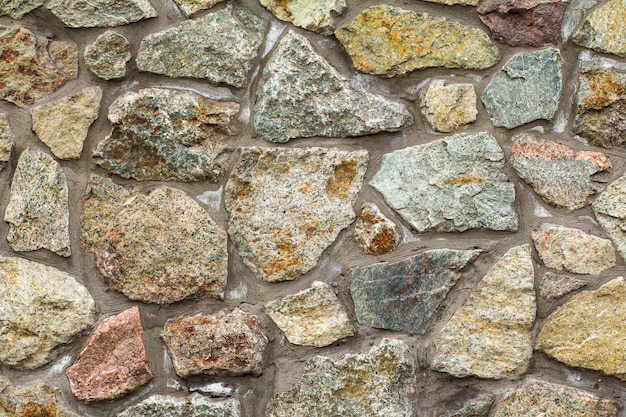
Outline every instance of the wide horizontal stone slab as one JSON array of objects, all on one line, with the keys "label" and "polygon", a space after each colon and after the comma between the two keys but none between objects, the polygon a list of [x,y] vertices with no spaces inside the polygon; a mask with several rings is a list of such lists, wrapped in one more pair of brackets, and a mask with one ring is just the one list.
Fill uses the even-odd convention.
[{"label": "wide horizontal stone slab", "polygon": [[139,403],[126,409],[121,413],[116,417],[239,417],[241,407],[238,400],[216,401],[212,401],[198,394],[194,394],[188,397],[178,397],[159,395],[153,395]]},{"label": "wide horizontal stone slab", "polygon": [[21,19],[24,15],[37,8],[41,6],[45,3],[45,0],[5,0],[0,6],[0,16],[7,15],[14,19]]},{"label": "wide horizontal stone slab", "polygon": [[296,26],[328,36],[332,35],[334,30],[333,16],[341,14],[346,8],[346,0],[288,0],[284,1],[270,0],[260,0],[260,3],[276,16],[278,19],[289,22]]},{"label": "wide horizontal stone slab", "polygon": [[45,6],[67,26],[72,28],[111,27],[125,25],[148,18],[156,17],[157,13],[148,0],[127,0],[123,1],[111,0],[49,0]]}]

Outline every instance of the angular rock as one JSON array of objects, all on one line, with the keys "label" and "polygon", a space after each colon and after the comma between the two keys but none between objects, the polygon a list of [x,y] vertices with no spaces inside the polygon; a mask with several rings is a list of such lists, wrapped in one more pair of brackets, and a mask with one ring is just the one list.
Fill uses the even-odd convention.
[{"label": "angular rock", "polygon": [[306,416],[312,417],[343,416],[386,417],[390,416],[407,417],[412,415],[413,408],[410,396],[414,391],[415,377],[415,363],[409,348],[404,342],[393,339],[383,339],[380,343],[365,354],[348,354],[338,361],[322,356],[316,356],[305,364],[304,374],[290,391],[277,394],[271,399],[266,409],[266,417],[279,417]]},{"label": "angular rock", "polygon": [[45,0],[4,0],[0,5],[0,16],[7,15],[14,19],[21,19],[24,15],[33,10],[39,7],[45,3]]},{"label": "angular rock", "polygon": [[189,91],[157,88],[148,88],[133,92],[127,92],[117,98],[110,108],[108,117],[114,127],[110,135],[98,144],[94,157],[99,165],[108,170],[125,178],[133,178],[140,181],[150,180],[169,181],[197,181],[207,179],[215,183],[228,166],[228,158],[231,150],[228,146],[229,137],[236,133],[235,125],[240,105],[236,103],[216,101]]},{"label": "angular rock", "polygon": [[277,299],[265,304],[265,312],[285,334],[289,342],[298,345],[321,347],[327,346],[341,339],[353,336],[355,331],[343,307],[328,284],[320,281],[314,281],[311,287],[296,294]]},{"label": "angular rock", "polygon": [[45,105],[33,107],[30,111],[33,123],[33,130],[37,135],[51,150],[58,159],[79,159],[83,148],[83,144],[87,137],[89,127],[97,119],[102,95],[101,87],[86,87],[74,95],[61,98]]},{"label": "angular rock", "polygon": [[598,4],[600,0],[569,0],[568,4],[565,11],[561,31],[562,42],[564,43],[569,40],[574,31],[577,29],[590,10]]},{"label": "angular rock", "polygon": [[500,72],[495,75],[485,89],[481,98],[494,126],[512,128],[540,119],[551,120],[557,110],[562,94],[562,75],[561,66],[563,61],[558,49],[549,48],[533,52],[515,54],[505,65]]},{"label": "angular rock", "polygon": [[612,163],[604,153],[588,151],[575,152],[570,148],[558,143],[537,139],[533,135],[523,134],[514,139],[510,161],[517,174],[526,182],[531,185],[537,194],[549,204],[559,207],[565,207],[570,210],[581,208],[591,203],[591,197],[604,188],[605,175],[612,170]]},{"label": "angular rock", "polygon": [[122,35],[112,31],[108,31],[98,36],[93,44],[85,46],[84,57],[85,63],[90,71],[100,78],[107,80],[124,78],[126,70],[126,64],[131,58],[130,45],[127,39]]},{"label": "angular rock", "polygon": [[162,337],[168,348],[176,373],[183,378],[201,374],[219,376],[238,376],[250,374],[257,375],[262,374],[264,353],[268,340],[260,318],[237,308],[232,311],[222,310],[212,315],[200,314],[168,320],[164,327]]},{"label": "angular rock", "polygon": [[346,9],[346,0],[288,0],[284,1],[278,0],[260,0],[260,3],[276,16],[279,20],[290,22],[296,26],[328,36],[332,35],[334,30],[333,17],[334,14],[339,15]]},{"label": "angular rock", "polygon": [[50,156],[42,152],[34,150],[25,150],[21,155],[14,174],[9,203],[5,211],[4,220],[9,223],[9,232],[7,238],[13,251],[30,251],[44,248],[65,257],[71,256],[69,229],[68,187],[65,174],[59,164]]},{"label": "angular rock", "polygon": [[241,407],[238,400],[217,401],[212,401],[198,394],[194,394],[190,396],[181,398],[161,395],[152,395],[145,400],[135,405],[128,408],[117,416],[119,417],[240,417],[240,411]]},{"label": "angular rock", "polygon": [[156,17],[157,13],[148,0],[127,0],[123,1],[113,0],[49,0],[45,6],[67,26],[73,28],[108,27],[112,27],[126,25],[144,19]]},{"label": "angular rock", "polygon": [[546,272],[541,279],[539,285],[539,292],[542,297],[548,300],[554,300],[583,287],[587,284],[586,281],[576,278],[564,275],[556,274],[552,272]]},{"label": "angular rock", "polygon": [[421,111],[431,127],[438,132],[451,132],[463,126],[476,120],[477,112],[476,104],[477,99],[473,84],[453,84],[445,85],[445,80],[433,80],[429,85],[427,89],[420,97],[420,103]]},{"label": "angular rock", "polygon": [[94,301],[87,290],[70,275],[55,268],[24,259],[12,257],[0,257],[0,324],[0,362],[8,366],[20,369],[33,369],[49,363],[58,356],[58,349],[69,343],[84,330],[93,324]]},{"label": "angular rock", "polygon": [[607,0],[594,8],[580,27],[573,35],[572,40],[579,45],[598,51],[617,55],[622,57],[626,57],[626,34],[622,29],[626,23],[626,10],[621,0]]},{"label": "angular rock", "polygon": [[269,282],[292,280],[312,269],[325,249],[333,243],[341,230],[349,226],[356,216],[352,208],[361,187],[369,158],[367,151],[344,151],[333,148],[273,148],[247,147],[241,149],[240,159],[231,174],[225,189],[225,206],[230,216],[228,230],[231,241],[244,262],[259,278]]},{"label": "angular rock", "polygon": [[383,195],[388,204],[419,232],[432,231],[447,232],[483,228],[481,229],[516,231],[518,226],[518,216],[515,210],[515,186],[509,182],[503,171],[504,155],[496,140],[486,132],[455,135],[423,145],[406,148],[383,155],[381,167],[369,183]]},{"label": "angular rock", "polygon": [[217,4],[222,2],[225,0],[174,0],[177,5],[181,11],[186,15],[184,16],[190,17],[200,12],[211,8]]},{"label": "angular rock", "polygon": [[485,32],[479,29],[464,25],[458,21],[438,17],[385,5],[367,8],[346,26],[335,31],[335,35],[349,54],[356,69],[361,72],[388,77],[401,76],[413,70],[434,67],[476,69],[486,69],[496,64],[500,58],[498,50]]},{"label": "angular rock", "polygon": [[21,417],[78,417],[78,415],[70,411],[64,406],[58,389],[54,387],[41,383],[36,383],[23,386],[12,386],[10,382],[7,378],[0,376],[0,415],[4,417],[20,416]]},{"label": "angular rock", "polygon": [[227,273],[227,233],[216,224],[205,210],[181,190],[161,186],[146,195],[139,195],[126,201],[112,221],[106,236],[96,251],[96,264],[101,274],[110,281],[111,286],[131,299],[148,303],[169,304],[192,296],[223,299]]},{"label": "angular rock", "polygon": [[475,260],[481,252],[480,250],[464,251],[442,249],[440,250],[431,250],[396,263],[390,264],[382,263],[356,268],[351,271],[351,293],[357,318],[360,324],[372,327],[425,335],[429,320],[461,275],[461,271]]},{"label": "angular rock", "polygon": [[413,123],[413,117],[405,106],[369,92],[359,84],[352,82],[341,75],[323,58],[315,52],[310,42],[304,37],[294,32],[289,32],[282,40],[274,52],[263,73],[264,79],[257,94],[257,101],[255,105],[255,126],[257,133],[267,140],[273,142],[287,142],[290,138],[320,136],[335,137],[358,136],[376,133],[383,131],[396,131]]},{"label": "angular rock", "polygon": [[373,203],[366,202],[362,206],[358,217],[354,227],[354,235],[357,242],[366,254],[381,255],[394,251],[400,241],[400,236],[397,232],[395,223],[382,214],[377,205]]},{"label": "angular rock", "polygon": [[458,310],[435,339],[436,353],[431,365],[433,369],[461,378],[473,375],[481,378],[498,379],[515,377],[524,374],[529,366],[532,353],[532,337],[531,332],[535,318],[536,308],[534,285],[534,273],[530,245],[527,244],[510,249],[487,273],[472,293],[465,305]]},{"label": "angular rock", "polygon": [[626,201],[626,177],[622,176],[608,186],[606,190],[591,204],[596,218],[608,237],[611,239],[617,248],[622,258],[626,259],[626,207],[623,202]]},{"label": "angular rock", "polygon": [[475,399],[470,402],[460,409],[454,412],[447,413],[441,417],[488,417],[491,407],[495,401],[496,397],[493,395]]},{"label": "angular rock", "polygon": [[147,36],[142,40],[136,61],[139,70],[174,77],[182,77],[203,78],[215,83],[224,83],[243,89],[248,83],[248,75],[257,56],[259,48],[264,40],[266,28],[262,20],[253,14],[243,9],[239,10],[229,4],[226,8],[203,16],[197,19],[185,21],[177,27]]},{"label": "angular rock", "polygon": [[12,132],[9,125],[8,120],[5,114],[0,113],[0,172],[5,168],[11,157],[13,150],[15,141],[15,137]]}]

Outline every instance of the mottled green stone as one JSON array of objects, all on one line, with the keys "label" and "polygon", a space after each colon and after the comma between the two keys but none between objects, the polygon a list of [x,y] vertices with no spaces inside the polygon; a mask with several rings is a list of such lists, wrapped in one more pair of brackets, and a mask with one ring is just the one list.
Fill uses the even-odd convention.
[{"label": "mottled green stone", "polygon": [[0,16],[4,15],[8,15],[14,19],[21,19],[24,15],[33,10],[39,7],[45,3],[45,0],[3,0],[0,3]]},{"label": "mottled green stone", "polygon": [[138,404],[130,407],[118,415],[118,417],[240,417],[240,405],[238,400],[212,401],[198,394],[194,394],[183,398],[159,395],[153,395]]},{"label": "mottled green stone", "polygon": [[157,13],[148,0],[49,0],[46,7],[55,15],[67,26],[72,28],[95,27],[112,27],[126,25],[143,19],[156,17]]}]

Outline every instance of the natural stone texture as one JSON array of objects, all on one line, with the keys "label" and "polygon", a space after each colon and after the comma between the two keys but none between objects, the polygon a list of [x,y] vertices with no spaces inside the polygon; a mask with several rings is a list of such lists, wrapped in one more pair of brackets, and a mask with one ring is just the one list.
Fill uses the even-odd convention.
[{"label": "natural stone texture", "polygon": [[383,131],[396,131],[413,123],[413,118],[405,106],[369,92],[359,84],[352,82],[341,75],[324,59],[316,53],[308,40],[295,32],[289,32],[281,41],[264,70],[263,75],[264,80],[259,89],[255,106],[255,127],[259,135],[271,142],[287,142],[290,138],[320,136],[337,137],[358,136],[376,133]]},{"label": "natural stone texture", "polygon": [[474,69],[486,69],[496,64],[500,57],[497,49],[486,33],[479,29],[464,25],[460,22],[385,5],[368,8],[359,14],[347,27],[336,30],[335,34],[350,56],[356,69],[361,72],[389,77],[405,75],[413,70],[434,67]]},{"label": "natural stone texture", "polygon": [[123,1],[113,0],[49,0],[45,6],[67,26],[74,28],[97,27],[112,27],[126,25],[144,19],[156,17],[157,13],[148,0],[127,0]]},{"label": "natural stone texture", "polygon": [[65,257],[71,256],[69,229],[68,187],[66,177],[60,165],[49,155],[39,151],[26,149],[21,155],[16,168],[11,186],[11,193],[9,202],[3,219],[10,224],[7,239],[14,251],[30,251],[44,248]]},{"label": "natural stone texture", "polygon": [[57,90],[69,80],[76,78],[78,73],[78,48],[74,42],[50,41],[42,36],[37,36],[22,26],[6,27],[0,25],[0,98],[11,102],[20,107],[26,107],[31,105]]},{"label": "natural stone texture", "polygon": [[557,110],[562,94],[562,60],[559,50],[554,48],[550,48],[533,52],[515,54],[493,78],[483,92],[482,100],[494,126],[512,128],[540,119],[551,120]]},{"label": "natural stone texture", "polygon": [[33,107],[30,111],[33,123],[33,130],[37,135],[51,150],[58,159],[79,159],[83,148],[83,144],[87,137],[89,127],[97,119],[102,95],[101,87],[86,87],[73,95],[61,98],[45,105]]},{"label": "natural stone texture", "polygon": [[142,339],[143,330],[140,319],[139,309],[135,306],[113,316],[108,317],[101,322],[91,335],[87,345],[82,351],[78,360],[65,371],[67,375],[72,393],[80,400],[87,402],[111,400],[121,397],[135,390],[149,381],[153,376],[149,367],[144,345]]},{"label": "natural stone texture", "polygon": [[217,4],[222,2],[225,0],[174,0],[177,5],[182,12],[188,17],[192,16],[200,12],[211,8]]},{"label": "natural stone texture", "polygon": [[260,319],[256,316],[236,308],[232,311],[222,310],[212,315],[200,314],[168,320],[164,327],[162,337],[168,348],[176,373],[183,378],[201,374],[219,376],[239,376],[248,374],[259,375],[263,369],[263,358],[268,339]]},{"label": "natural stone texture", "polygon": [[81,332],[93,324],[94,302],[88,291],[71,276],[55,268],[24,259],[13,257],[0,257],[0,324],[0,362],[8,366],[20,369],[33,369],[49,363],[58,356],[58,348],[68,344]]},{"label": "natural stone texture", "polygon": [[328,284],[320,281],[314,281],[311,287],[296,294],[277,299],[265,304],[265,312],[285,334],[290,343],[298,345],[321,347],[327,346],[338,340],[355,335],[355,331],[343,307]]},{"label": "natural stone texture", "polygon": [[15,141],[15,137],[12,132],[9,125],[7,117],[5,114],[0,113],[0,172],[5,168],[11,157],[13,150]]},{"label": "natural stone texture", "polygon": [[421,111],[431,127],[438,132],[451,132],[463,126],[476,120],[477,112],[476,104],[477,98],[473,84],[451,84],[445,85],[445,80],[433,80],[429,85],[427,89],[420,97],[420,103]]},{"label": "natural stone texture", "polygon": [[626,57],[626,34],[622,29],[626,23],[626,8],[623,0],[607,0],[592,10],[583,23],[573,36],[571,40],[580,45],[598,51],[617,55],[622,57]]},{"label": "natural stone texture", "polygon": [[5,417],[78,417],[78,415],[68,410],[63,404],[61,400],[61,396],[57,388],[41,383],[36,383],[24,386],[12,386],[10,380],[0,375],[0,416]]},{"label": "natural stone texture", "polygon": [[93,44],[85,46],[84,57],[85,63],[90,71],[100,78],[107,80],[123,78],[125,76],[126,64],[131,58],[130,47],[128,40],[123,36],[113,31],[108,31],[98,36]]},{"label": "natural stone texture", "polygon": [[537,339],[536,349],[545,351],[548,355],[570,366],[597,370],[626,381],[626,364],[624,360],[626,353],[626,335],[623,331],[623,326],[626,319],[626,307],[623,301],[626,296],[626,284],[621,276],[607,283],[595,291],[584,291],[574,295],[571,299],[548,317]]},{"label": "natural stone texture", "polygon": [[218,226],[201,206],[181,190],[161,186],[146,195],[139,195],[126,201],[112,222],[105,238],[96,251],[96,265],[104,277],[109,280],[113,287],[131,299],[148,303],[169,304],[192,296],[223,299],[227,275],[227,233]]},{"label": "natural stone texture", "polygon": [[260,0],[260,3],[275,15],[278,19],[292,23],[296,26],[328,36],[332,35],[334,30],[333,14],[341,14],[346,7],[346,0]]},{"label": "natural stone texture", "polygon": [[592,203],[592,207],[597,220],[604,230],[606,234],[613,242],[617,248],[621,256],[626,259],[626,227],[624,226],[626,219],[626,206],[623,201],[626,201],[626,177],[622,176],[608,186],[606,190]]},{"label": "natural stone texture", "polygon": [[495,401],[496,397],[493,395],[489,396],[478,398],[471,401],[463,407],[457,411],[448,413],[441,417],[488,417],[491,407]]},{"label": "natural stone texture", "polygon": [[523,134],[513,140],[511,163],[517,174],[526,182],[532,186],[535,191],[545,202],[558,207],[565,207],[570,210],[581,208],[591,203],[591,196],[602,190],[606,181],[605,174],[612,170],[612,163],[604,153],[589,151],[575,152],[570,148],[558,143],[538,139],[528,134]]},{"label": "natural stone texture", "polygon": [[536,305],[534,286],[534,273],[530,245],[527,244],[510,249],[487,273],[472,293],[464,306],[459,309],[442,330],[435,341],[436,353],[432,363],[432,368],[441,372],[447,372],[456,377],[477,376],[481,378],[500,379],[522,375],[528,369],[532,353],[532,338],[531,331],[535,319]]},{"label": "natural stone texture", "polygon": [[415,376],[415,363],[409,348],[404,342],[393,339],[384,339],[365,354],[348,354],[338,361],[322,356],[317,356],[306,363],[303,375],[291,391],[276,394],[270,401],[266,409],[266,417],[282,417],[305,416],[313,417],[344,416],[377,417],[409,417],[413,415],[410,395],[414,392]]},{"label": "natural stone texture", "polygon": [[236,400],[218,401],[220,402],[212,401],[198,394],[193,394],[190,396],[181,398],[159,395],[154,395],[120,413],[117,417],[240,417],[240,403]]},{"label": "natural stone texture", "polygon": [[515,208],[515,189],[502,170],[504,163],[504,154],[495,139],[486,132],[453,135],[427,144],[406,148],[383,155],[381,167],[369,183],[383,195],[388,204],[419,232],[432,231],[447,232],[481,228],[485,229],[515,231],[518,226],[518,218]]},{"label": "natural stone texture", "polygon": [[21,19],[24,15],[33,10],[39,7],[44,4],[45,0],[4,0],[0,5],[0,16],[7,15],[14,19]]},{"label": "natural stone texture", "polygon": [[400,236],[397,232],[395,223],[382,214],[377,205],[373,203],[366,202],[362,206],[358,217],[354,227],[354,235],[357,242],[365,253],[376,255],[382,255],[395,250],[400,241]]},{"label": "natural stone texture", "polygon": [[546,272],[541,279],[539,285],[539,292],[542,297],[548,300],[554,300],[583,287],[587,284],[586,281],[580,279],[551,272]]},{"label": "natural stone texture", "polygon": [[478,257],[480,250],[464,251],[442,249],[428,251],[393,264],[382,263],[353,269],[351,273],[351,293],[357,318],[360,324],[373,327],[417,334],[426,334],[428,322],[448,293],[460,277],[459,272]]},{"label": "natural stone texture", "polygon": [[236,9],[230,4],[225,8],[193,20],[184,21],[177,27],[161,32],[149,35],[142,40],[136,61],[139,70],[165,75],[171,77],[183,77],[204,78],[215,83],[224,83],[243,89],[247,84],[247,78],[265,36],[265,25],[261,19],[244,9]]},{"label": "natural stone texture", "polygon": [[133,178],[140,181],[149,180],[172,181],[197,181],[207,179],[215,183],[228,166],[228,158],[231,150],[228,146],[228,137],[234,135],[236,131],[235,125],[240,105],[236,103],[216,101],[189,91],[158,88],[148,88],[133,92],[127,92],[116,99],[110,108],[108,117],[113,125],[113,130],[109,136],[99,143],[94,154],[97,163],[106,169],[125,178]]},{"label": "natural stone texture", "polygon": [[367,151],[344,151],[333,148],[273,148],[247,147],[241,149],[241,156],[231,174],[225,190],[225,206],[230,216],[228,231],[232,242],[244,262],[259,278],[269,282],[292,280],[313,268],[324,250],[333,243],[341,230],[349,226],[356,216],[352,208],[360,190],[369,158]]}]

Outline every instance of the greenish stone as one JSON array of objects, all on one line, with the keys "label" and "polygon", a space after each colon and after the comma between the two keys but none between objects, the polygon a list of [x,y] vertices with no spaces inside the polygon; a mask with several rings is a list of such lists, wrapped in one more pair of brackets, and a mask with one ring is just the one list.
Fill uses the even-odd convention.
[{"label": "greenish stone", "polygon": [[192,16],[203,11],[211,8],[217,4],[222,2],[226,0],[174,0],[177,5],[184,14],[188,17]]},{"label": "greenish stone", "polygon": [[130,46],[128,41],[124,36],[112,31],[107,31],[97,37],[95,43],[85,46],[84,59],[88,69],[100,78],[107,80],[124,78],[126,70],[126,63],[131,59]]},{"label": "greenish stone", "polygon": [[15,140],[15,138],[10,128],[6,114],[0,114],[0,172],[4,169],[9,161],[13,151]]},{"label": "greenish stone", "polygon": [[33,10],[41,6],[45,3],[45,0],[3,0],[0,4],[0,16],[4,15],[8,15],[14,19],[21,19],[24,15]]},{"label": "greenish stone", "polygon": [[156,17],[157,13],[148,0],[127,0],[123,1],[115,0],[49,0],[45,6],[67,26],[73,28],[108,27],[122,26],[148,18]]},{"label": "greenish stone", "polygon": [[198,394],[194,394],[183,398],[160,395],[152,395],[145,400],[135,405],[128,408],[116,417],[240,417],[240,406],[239,401],[235,400],[217,401],[212,401]]}]

